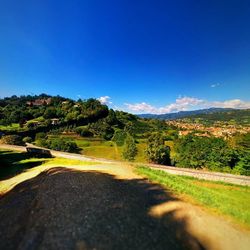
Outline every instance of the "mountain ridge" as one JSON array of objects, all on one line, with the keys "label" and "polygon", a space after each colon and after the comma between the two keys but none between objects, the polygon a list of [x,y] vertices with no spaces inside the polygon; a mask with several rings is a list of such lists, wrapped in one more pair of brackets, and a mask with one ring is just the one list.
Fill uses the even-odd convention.
[{"label": "mountain ridge", "polygon": [[[179,119],[189,117],[194,115],[220,113],[231,111],[234,111],[243,110],[243,109],[226,108],[216,108],[212,107],[212,108],[205,109],[201,109],[189,111],[181,111],[172,113],[160,114],[140,114],[136,116],[139,116],[141,118],[146,118],[151,119],[149,118],[164,120]],[[248,109],[244,109],[245,110],[247,110]]]}]

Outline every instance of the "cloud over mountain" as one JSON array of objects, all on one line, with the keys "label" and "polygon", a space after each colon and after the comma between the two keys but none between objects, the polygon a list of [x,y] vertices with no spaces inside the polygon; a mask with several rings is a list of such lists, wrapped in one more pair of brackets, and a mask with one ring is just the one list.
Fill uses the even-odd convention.
[{"label": "cloud over mountain", "polygon": [[220,108],[228,108],[243,109],[250,108],[250,101],[244,101],[239,99],[235,99],[222,101],[209,101],[193,97],[179,97],[181,98],[177,98],[175,102],[162,107],[156,107],[148,103],[144,102],[132,104],[130,103],[125,103],[126,108],[130,111],[136,113],[146,113],[159,114],[170,113],[174,112],[191,110],[215,107]]}]

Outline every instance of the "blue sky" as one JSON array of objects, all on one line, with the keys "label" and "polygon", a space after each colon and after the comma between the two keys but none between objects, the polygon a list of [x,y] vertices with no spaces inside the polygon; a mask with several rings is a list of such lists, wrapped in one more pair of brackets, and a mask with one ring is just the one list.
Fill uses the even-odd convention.
[{"label": "blue sky", "polygon": [[76,99],[79,98],[100,97],[112,107],[136,113],[152,112],[159,113],[216,106],[245,108],[250,106],[250,2],[242,0],[174,1],[122,0],[118,1],[76,0],[64,1],[54,0],[1,0],[0,5],[0,97],[12,95],[48,93],[61,95]]}]

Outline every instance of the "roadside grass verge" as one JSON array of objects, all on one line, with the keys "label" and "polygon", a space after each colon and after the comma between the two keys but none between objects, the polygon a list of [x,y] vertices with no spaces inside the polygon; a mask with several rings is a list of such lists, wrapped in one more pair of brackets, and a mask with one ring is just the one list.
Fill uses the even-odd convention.
[{"label": "roadside grass verge", "polygon": [[249,207],[250,195],[250,187],[231,184],[226,183],[222,182],[217,182],[202,180],[193,177],[173,175],[160,170],[155,170],[144,166],[140,166],[135,169],[136,173],[141,175],[147,178],[152,181],[156,182],[163,185],[168,189],[175,192],[180,195],[182,195],[197,204],[205,206],[220,214],[230,218],[239,223],[250,228],[250,211]]},{"label": "roadside grass verge", "polygon": [[23,160],[19,162],[21,164],[35,162],[43,161],[44,162],[40,165],[46,165],[52,166],[50,165],[57,166],[64,166],[77,165],[77,166],[92,165],[102,164],[100,161],[100,163],[88,161],[84,161],[72,159],[69,159],[57,157],[55,158],[32,158]]}]

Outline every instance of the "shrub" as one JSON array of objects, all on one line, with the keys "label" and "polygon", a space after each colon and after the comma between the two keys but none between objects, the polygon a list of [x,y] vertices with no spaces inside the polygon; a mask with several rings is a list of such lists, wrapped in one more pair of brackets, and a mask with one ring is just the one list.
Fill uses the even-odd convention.
[{"label": "shrub", "polygon": [[83,137],[93,137],[93,133],[90,131],[86,129],[85,129],[81,131],[80,135]]},{"label": "shrub", "polygon": [[73,141],[62,138],[55,138],[57,139],[47,140],[48,146],[49,148],[60,151],[71,152],[76,152],[78,148],[76,143]]},{"label": "shrub", "polygon": [[23,146],[24,144],[24,142],[23,142],[21,137],[17,135],[6,135],[1,137],[3,138],[1,139],[2,143],[13,145],[18,145]]},{"label": "shrub", "polygon": [[117,146],[123,146],[126,138],[127,137],[127,133],[125,131],[121,130],[116,130],[112,138],[112,141],[116,142]]},{"label": "shrub", "polygon": [[49,147],[49,142],[45,139],[42,138],[37,140],[36,139],[35,144],[40,147],[45,147],[45,148]]},{"label": "shrub", "polygon": [[40,132],[36,134],[35,139],[36,141],[42,139],[46,139],[46,133],[42,132]]},{"label": "shrub", "polygon": [[133,161],[135,159],[135,155],[136,156],[138,151],[137,148],[135,141],[131,136],[127,136],[126,140],[125,141],[125,145],[123,151],[123,155],[124,159],[131,161]]},{"label": "shrub", "polygon": [[28,137],[24,137],[23,140],[24,143],[31,143],[33,141],[32,138],[27,136]]}]

